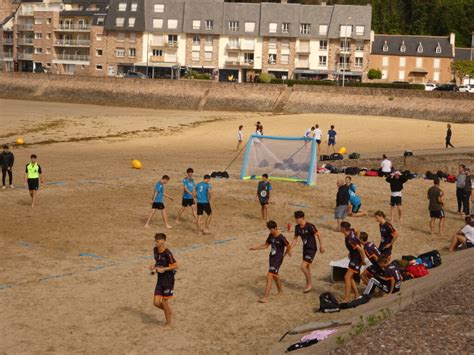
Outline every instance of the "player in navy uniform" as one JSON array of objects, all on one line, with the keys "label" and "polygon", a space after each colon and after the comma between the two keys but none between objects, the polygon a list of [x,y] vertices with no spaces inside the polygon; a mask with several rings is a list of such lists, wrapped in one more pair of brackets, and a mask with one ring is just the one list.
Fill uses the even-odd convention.
[{"label": "player in navy uniform", "polygon": [[320,252],[324,254],[324,249],[321,237],[316,227],[312,224],[305,221],[305,215],[303,211],[296,211],[294,215],[296,223],[294,239],[291,244],[291,248],[293,249],[297,242],[299,236],[303,243],[303,260],[301,265],[301,269],[306,278],[306,286],[304,290],[304,293],[310,292],[313,288],[310,268],[317,251],[317,245],[316,238],[318,239]]},{"label": "player in navy uniform", "polygon": [[340,231],[345,237],[345,245],[349,253],[349,264],[348,269],[345,275],[345,294],[343,302],[349,302],[349,297],[352,289],[356,300],[359,296],[359,292],[356,285],[353,276],[360,273],[361,266],[365,264],[365,255],[361,244],[355,232],[351,227],[350,222],[341,222],[340,227]]},{"label": "player in navy uniform", "polygon": [[268,174],[264,174],[262,175],[262,179],[263,180],[258,183],[257,194],[257,198],[260,203],[261,207],[261,209],[262,219],[266,222],[268,222],[268,206],[270,202],[270,191],[272,190],[272,186],[270,182],[268,180]]},{"label": "player in navy uniform", "polygon": [[197,223],[197,217],[195,203],[196,192],[195,191],[195,183],[193,177],[194,172],[192,168],[188,168],[186,172],[187,172],[187,176],[183,180],[183,189],[182,208],[178,212],[176,219],[175,224],[179,224],[179,220],[182,215],[184,211],[187,207],[191,207],[192,212],[196,223]]},{"label": "player in navy uniform", "polygon": [[379,288],[385,293],[389,294],[396,293],[400,291],[403,278],[398,268],[395,264],[395,262],[390,263],[390,259],[386,257],[382,256],[380,260],[379,259],[379,264],[383,270],[383,274],[379,276],[376,276],[370,279],[368,285],[364,291],[364,295],[370,295],[374,291],[375,287]]},{"label": "player in navy uniform", "polygon": [[395,229],[392,224],[386,221],[386,217],[383,211],[375,211],[375,218],[379,225],[381,237],[381,242],[378,248],[382,255],[386,256],[390,258],[391,257],[393,245],[399,236],[398,232]]},{"label": "player in navy uniform", "polygon": [[370,261],[371,265],[365,269],[361,276],[362,281],[367,285],[368,281],[373,277],[379,275],[383,275],[383,271],[381,267],[380,267],[378,263],[381,257],[381,253],[375,244],[369,241],[368,240],[368,234],[365,232],[359,232],[359,238],[363,247],[364,252],[366,256]]},{"label": "player in navy uniform", "polygon": [[282,286],[279,271],[284,258],[287,254],[291,257],[291,247],[289,243],[277,227],[277,223],[274,221],[269,221],[267,224],[267,228],[269,229],[270,233],[265,243],[254,247],[251,247],[250,250],[262,250],[271,246],[271,251],[269,255],[269,270],[266,277],[266,286],[264,296],[258,302],[264,303],[268,302],[268,298],[272,287],[272,283],[274,280],[278,291],[278,295],[282,295]]},{"label": "player in navy uniform", "polygon": [[164,312],[166,321],[165,326],[168,327],[171,325],[171,318],[172,312],[168,300],[174,297],[174,290],[175,274],[178,267],[177,263],[172,254],[165,246],[166,239],[166,235],[162,233],[157,233],[155,237],[154,258],[156,262],[149,267],[152,272],[156,271],[157,275],[157,283],[155,289],[153,304]]}]

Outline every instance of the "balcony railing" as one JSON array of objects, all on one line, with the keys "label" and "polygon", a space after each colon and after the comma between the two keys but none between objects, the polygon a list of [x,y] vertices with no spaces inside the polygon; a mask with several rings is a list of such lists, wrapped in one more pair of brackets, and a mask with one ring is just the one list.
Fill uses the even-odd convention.
[{"label": "balcony railing", "polygon": [[178,42],[176,41],[167,41],[169,42],[165,42],[164,46],[166,47],[173,48],[177,48],[178,46]]},{"label": "balcony railing", "polygon": [[151,56],[150,59],[151,62],[164,62],[165,60],[164,61],[164,56]]},{"label": "balcony railing", "polygon": [[230,66],[238,66],[242,63],[238,60],[226,60],[225,63],[225,65]]},{"label": "balcony railing", "polygon": [[90,60],[90,56],[88,55],[69,54],[57,54],[55,58],[55,59],[59,60],[68,61],[80,61],[87,62]]},{"label": "balcony railing", "polygon": [[310,49],[309,46],[299,46],[296,51],[298,53],[310,53]]},{"label": "balcony railing", "polygon": [[91,25],[89,24],[64,24],[57,26],[55,29],[55,31],[90,31],[91,27]]},{"label": "balcony railing", "polygon": [[33,24],[18,24],[17,26],[17,30],[20,31],[33,31]]},{"label": "balcony railing", "polygon": [[33,54],[34,53],[21,53],[21,52],[17,54],[18,59],[25,60],[32,60]]},{"label": "balcony railing", "polygon": [[295,67],[298,68],[305,69],[309,68],[309,61],[298,61]]},{"label": "balcony railing", "polygon": [[337,69],[340,70],[350,70],[350,65],[349,63],[343,64],[345,63],[340,63],[337,65]]},{"label": "balcony railing", "polygon": [[56,40],[55,45],[55,46],[70,47],[86,47],[90,46],[90,40],[81,40],[63,39],[59,39],[61,40]]},{"label": "balcony railing", "polygon": [[349,53],[351,52],[351,48],[349,47],[341,47],[338,49],[338,53]]},{"label": "balcony railing", "polygon": [[3,38],[3,45],[13,45],[13,38]]},{"label": "balcony railing", "polygon": [[230,42],[226,44],[226,48],[229,49],[240,49],[241,45],[240,42]]},{"label": "balcony railing", "polygon": [[2,55],[3,58],[9,58],[13,59],[13,53],[11,52],[3,52]]},{"label": "balcony railing", "polygon": [[19,38],[18,41],[18,45],[28,45],[32,46],[33,44],[33,38]]}]

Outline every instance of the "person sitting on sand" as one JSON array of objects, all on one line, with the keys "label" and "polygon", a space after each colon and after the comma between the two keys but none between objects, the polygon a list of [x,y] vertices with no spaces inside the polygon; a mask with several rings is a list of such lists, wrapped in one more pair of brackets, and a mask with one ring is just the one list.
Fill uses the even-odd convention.
[{"label": "person sitting on sand", "polygon": [[364,252],[366,256],[370,261],[371,265],[365,269],[361,276],[362,281],[366,286],[370,278],[375,276],[382,275],[383,271],[379,265],[379,261],[382,255],[377,247],[374,243],[368,241],[368,234],[365,232],[359,232],[359,238],[363,246]]},{"label": "person sitting on sand", "polygon": [[383,176],[389,176],[389,175],[392,171],[392,163],[387,157],[384,153],[383,155],[383,159],[380,165],[380,171],[381,171]]},{"label": "person sitting on sand", "polygon": [[269,229],[270,233],[267,238],[265,243],[260,245],[249,248],[250,251],[267,249],[271,245],[271,250],[269,256],[269,270],[266,277],[266,286],[264,296],[258,302],[264,303],[268,302],[268,298],[271,290],[273,281],[274,281],[278,290],[278,295],[282,295],[282,285],[279,273],[280,268],[284,258],[287,255],[291,256],[291,246],[285,237],[277,227],[277,223],[274,221],[269,221],[267,224],[267,228]]},{"label": "person sitting on sand", "polygon": [[169,225],[165,206],[163,202],[163,198],[165,197],[173,201],[173,198],[165,192],[165,186],[169,181],[170,179],[168,175],[163,175],[161,181],[157,182],[155,186],[153,195],[152,200],[152,207],[145,225],[145,228],[150,228],[150,224],[151,220],[156,212],[156,210],[161,210],[163,221],[167,229],[171,229],[173,226]]},{"label": "person sitting on sand", "polygon": [[362,204],[361,199],[354,191],[355,187],[355,186],[352,183],[351,186],[354,186],[353,190],[350,186],[349,188],[349,216],[352,217],[367,217],[367,213],[361,209]]},{"label": "person sitting on sand", "polygon": [[451,245],[450,243],[449,251],[453,252],[457,250],[460,245],[464,248],[470,248],[474,247],[474,215],[469,216],[465,217],[465,223],[464,227],[459,230],[452,238]]},{"label": "person sitting on sand", "polygon": [[396,293],[400,291],[403,278],[400,271],[395,264],[395,262],[390,263],[390,259],[386,257],[382,256],[380,260],[379,259],[379,264],[383,271],[383,275],[376,276],[370,279],[363,293],[365,295],[369,295],[373,292],[376,287],[388,294]]}]

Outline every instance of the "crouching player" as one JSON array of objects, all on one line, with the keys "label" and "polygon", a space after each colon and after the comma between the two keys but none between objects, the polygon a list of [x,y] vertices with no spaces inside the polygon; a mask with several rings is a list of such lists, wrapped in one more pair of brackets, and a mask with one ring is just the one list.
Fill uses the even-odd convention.
[{"label": "crouching player", "polygon": [[268,302],[268,298],[272,287],[272,283],[274,280],[278,291],[278,295],[282,295],[282,287],[281,280],[279,276],[279,270],[284,258],[287,254],[291,257],[291,246],[287,240],[279,230],[275,221],[269,221],[267,224],[267,228],[269,229],[270,233],[265,243],[254,247],[251,247],[250,250],[262,250],[271,246],[271,250],[269,256],[269,270],[266,279],[266,286],[264,296],[258,302],[264,303]]},{"label": "crouching player", "polygon": [[361,279],[366,286],[372,277],[377,276],[383,275],[383,270],[378,264],[381,257],[381,253],[374,243],[368,241],[368,234],[365,232],[360,232],[359,238],[363,247],[364,252],[366,256],[370,261],[371,265],[367,268],[364,271],[361,275]]},{"label": "crouching player", "polygon": [[154,252],[155,264],[150,265],[149,269],[157,272],[157,283],[155,289],[153,305],[162,310],[163,310],[166,320],[165,327],[171,327],[171,318],[172,312],[168,300],[174,297],[174,290],[175,274],[178,267],[177,263],[172,254],[165,246],[166,239],[166,235],[162,233],[157,233],[155,236],[155,241],[156,245],[154,248]]},{"label": "crouching player", "polygon": [[401,288],[401,284],[403,280],[402,276],[399,270],[394,263],[390,263],[390,258],[386,256],[382,256],[379,260],[379,264],[383,271],[383,276],[376,276],[370,279],[363,293],[365,295],[369,295],[373,292],[376,287],[380,289],[385,293],[390,294],[399,292]]}]

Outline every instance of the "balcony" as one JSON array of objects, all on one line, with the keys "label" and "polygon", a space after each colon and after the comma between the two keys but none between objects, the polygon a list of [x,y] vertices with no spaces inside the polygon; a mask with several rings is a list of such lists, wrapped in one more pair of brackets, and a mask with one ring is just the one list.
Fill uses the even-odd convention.
[{"label": "balcony", "polygon": [[90,55],[72,54],[57,54],[53,60],[54,63],[60,63],[58,64],[72,62],[76,63],[79,62],[79,64],[89,64],[90,59]]},{"label": "balcony", "polygon": [[90,40],[81,40],[65,39],[61,39],[56,41],[54,45],[54,46],[61,47],[89,47],[90,45]]},{"label": "balcony", "polygon": [[229,60],[229,59],[225,61],[225,65],[228,66],[240,66],[241,64],[242,63],[238,60]]},{"label": "balcony", "polygon": [[342,71],[349,71],[350,69],[350,65],[349,63],[343,64],[345,63],[339,63],[337,66],[337,70]]},{"label": "balcony", "polygon": [[33,46],[33,38],[19,38],[18,41],[18,45],[25,46]]},{"label": "balcony", "polygon": [[297,50],[295,51],[298,53],[304,54],[308,54],[310,53],[310,49],[309,45],[307,46],[298,46]]},{"label": "balcony", "polygon": [[254,64],[254,60],[252,59],[244,59],[244,61],[240,64],[243,66],[252,66],[252,68]]},{"label": "balcony", "polygon": [[295,68],[302,69],[309,69],[309,62],[308,60],[302,61],[298,60],[295,66]]},{"label": "balcony", "polygon": [[340,47],[337,51],[338,54],[350,54],[351,52],[351,48],[349,47]]},{"label": "balcony", "polygon": [[54,30],[60,32],[58,31],[67,32],[86,32],[90,31],[91,27],[91,25],[89,24],[62,24],[55,28]]},{"label": "balcony", "polygon": [[2,55],[3,58],[6,59],[13,59],[13,52],[3,52]]},{"label": "balcony", "polygon": [[33,24],[18,24],[17,26],[17,30],[20,31],[33,31]]},{"label": "balcony", "polygon": [[21,53],[21,52],[17,54],[18,59],[21,60],[32,60],[33,56],[33,53]]},{"label": "balcony", "polygon": [[230,42],[226,44],[226,49],[240,49],[241,46],[240,42]]},{"label": "balcony", "polygon": [[13,38],[3,38],[3,45],[13,45]]},{"label": "balcony", "polygon": [[151,62],[165,62],[164,57],[165,56],[151,56],[150,59]]}]

